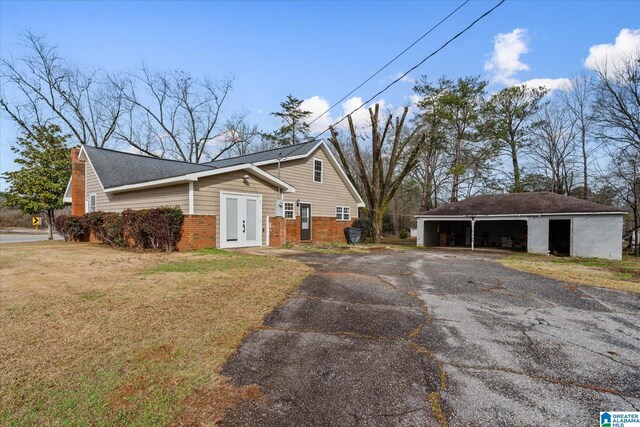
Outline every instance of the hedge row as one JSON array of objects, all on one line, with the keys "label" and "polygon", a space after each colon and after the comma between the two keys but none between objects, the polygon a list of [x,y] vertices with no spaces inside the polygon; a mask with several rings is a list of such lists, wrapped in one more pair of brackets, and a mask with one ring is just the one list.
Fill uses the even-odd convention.
[{"label": "hedge row", "polygon": [[164,207],[155,209],[135,210],[126,210],[121,213],[101,212],[88,213],[83,216],[70,216],[62,215],[56,218],[55,227],[59,234],[67,240],[83,241],[91,233],[99,240],[108,245],[116,247],[123,247],[128,246],[139,249],[153,249],[169,251],[175,250],[180,237],[184,218],[180,208],[173,208]]}]

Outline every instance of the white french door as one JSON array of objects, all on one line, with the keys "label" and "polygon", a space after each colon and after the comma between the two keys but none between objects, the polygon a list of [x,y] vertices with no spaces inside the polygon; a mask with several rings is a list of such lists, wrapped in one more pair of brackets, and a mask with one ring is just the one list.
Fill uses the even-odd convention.
[{"label": "white french door", "polygon": [[256,246],[262,246],[262,196],[249,194],[237,193],[229,193],[221,192],[220,199],[220,220],[220,248],[226,248]]}]

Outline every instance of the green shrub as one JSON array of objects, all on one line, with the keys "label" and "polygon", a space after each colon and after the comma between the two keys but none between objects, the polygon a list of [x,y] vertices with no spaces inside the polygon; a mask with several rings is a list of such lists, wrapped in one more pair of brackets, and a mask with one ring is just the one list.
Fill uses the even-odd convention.
[{"label": "green shrub", "polygon": [[123,220],[121,215],[117,213],[107,212],[93,212],[85,214],[85,223],[87,228],[94,234],[95,238],[108,245],[116,247],[122,247],[127,246],[124,237],[124,233]]},{"label": "green shrub", "polygon": [[140,210],[125,210],[122,214],[125,234],[135,247],[142,249],[157,249],[167,251],[171,251],[175,250],[181,235],[184,218],[180,208],[161,207],[159,208]]},{"label": "green shrub", "polygon": [[137,249],[142,249],[149,248],[150,244],[148,240],[148,236],[146,222],[146,214],[147,210],[135,210],[127,209],[122,212],[123,224],[124,228],[126,231],[126,236],[130,244]]},{"label": "green shrub", "polygon": [[165,207],[160,208],[139,210],[125,210],[121,214],[103,211],[87,213],[83,217],[60,215],[55,222],[55,226],[59,233],[67,240],[80,240],[91,231],[94,237],[105,244],[115,247],[124,247],[128,245],[138,249],[152,249],[168,251],[174,251],[181,236],[184,219],[181,208]]},{"label": "green shrub", "polygon": [[84,217],[80,216],[64,215],[59,215],[54,222],[55,230],[67,241],[71,240],[74,241],[82,241],[87,233]]},{"label": "green shrub", "polygon": [[399,238],[402,239],[407,239],[409,235],[409,232],[405,229],[401,229],[399,232]]}]

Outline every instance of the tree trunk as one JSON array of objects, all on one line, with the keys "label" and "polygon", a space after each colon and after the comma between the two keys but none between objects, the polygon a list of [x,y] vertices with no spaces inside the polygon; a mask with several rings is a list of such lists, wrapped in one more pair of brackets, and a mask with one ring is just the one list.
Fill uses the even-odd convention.
[{"label": "tree trunk", "polygon": [[516,193],[523,191],[520,174],[516,148],[515,144],[512,140],[511,147],[511,155],[513,167],[514,181],[514,186],[513,191]]},{"label": "tree trunk", "polygon": [[581,143],[582,147],[583,165],[583,197],[586,201],[588,198],[588,178],[587,163],[586,140],[586,133],[584,127],[581,132]]},{"label": "tree trunk", "polygon": [[48,228],[48,240],[53,240],[53,230],[54,216],[54,212],[53,210],[49,210],[45,213],[47,214]]},{"label": "tree trunk", "polygon": [[424,212],[430,210],[432,206],[431,205],[430,196],[431,198],[431,181],[430,160],[426,158],[424,167],[425,171],[422,194],[421,203],[421,211]]},{"label": "tree trunk", "polygon": [[459,169],[461,154],[461,143],[460,138],[456,138],[456,150],[453,168],[453,176],[452,191],[450,201],[453,202],[458,202],[459,180]]},{"label": "tree trunk", "polygon": [[371,239],[372,243],[380,243],[382,224],[382,216],[377,208],[372,208],[370,212],[371,213],[370,217],[371,223]]},{"label": "tree trunk", "polygon": [[639,239],[640,235],[640,229],[639,231],[640,221],[639,214],[640,214],[636,208],[634,211],[634,224],[635,244],[634,253],[635,257],[640,256],[640,243]]}]

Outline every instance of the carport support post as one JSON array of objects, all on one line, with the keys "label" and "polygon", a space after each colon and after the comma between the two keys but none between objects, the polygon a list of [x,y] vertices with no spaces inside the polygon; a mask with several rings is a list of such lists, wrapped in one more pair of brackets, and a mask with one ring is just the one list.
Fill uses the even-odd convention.
[{"label": "carport support post", "polygon": [[475,220],[473,217],[471,220],[471,249],[473,252],[474,248],[474,243],[475,237],[474,239],[475,229]]}]

